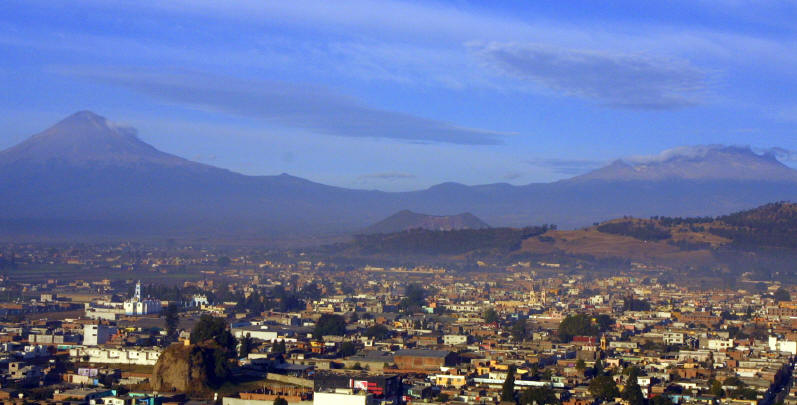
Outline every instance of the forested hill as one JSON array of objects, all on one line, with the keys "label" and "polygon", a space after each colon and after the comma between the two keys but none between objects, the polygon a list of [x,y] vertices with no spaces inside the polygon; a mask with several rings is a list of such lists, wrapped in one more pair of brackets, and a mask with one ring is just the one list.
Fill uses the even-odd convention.
[{"label": "forested hill", "polygon": [[350,252],[368,255],[458,255],[473,252],[481,252],[487,254],[505,254],[520,248],[523,240],[535,236],[541,235],[548,231],[557,228],[554,226],[545,225],[521,228],[500,228],[468,229],[445,231],[418,229],[386,234],[357,235],[350,246]]},{"label": "forested hill", "polygon": [[733,245],[742,248],[756,248],[769,247],[797,249],[797,204],[780,202],[770,204],[751,210],[735,213],[717,218],[716,222],[725,226],[710,227],[709,232],[732,240]]},{"label": "forested hill", "polygon": [[674,217],[654,217],[650,219],[623,218],[600,224],[595,228],[600,232],[625,236],[647,241],[667,241],[671,243],[684,245],[704,243],[706,247],[726,246],[746,250],[752,250],[768,248],[776,248],[797,249],[797,204],[784,202],[769,204],[753,209],[713,218],[709,217],[686,218]]},{"label": "forested hill", "polygon": [[711,274],[740,274],[752,271],[758,278],[776,277],[784,278],[794,274],[793,263],[797,258],[797,204],[781,202],[718,217],[654,217],[645,219],[628,217],[619,218],[576,230],[560,230],[555,226],[546,225],[521,228],[497,228],[442,231],[417,229],[387,234],[357,235],[351,242],[327,247],[326,253],[370,261],[377,259],[400,258],[408,262],[420,261],[471,263],[481,261],[498,266],[507,266],[521,262],[534,264],[539,262],[558,263],[567,268],[622,270],[641,264],[655,268],[701,271]]}]

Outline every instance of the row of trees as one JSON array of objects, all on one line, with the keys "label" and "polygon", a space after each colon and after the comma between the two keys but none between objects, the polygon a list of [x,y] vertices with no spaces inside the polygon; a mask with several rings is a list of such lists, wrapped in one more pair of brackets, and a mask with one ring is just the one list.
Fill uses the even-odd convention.
[{"label": "row of trees", "polygon": [[673,236],[668,229],[659,227],[654,222],[618,221],[606,223],[598,226],[597,229],[600,232],[632,237],[644,241],[659,241],[669,239]]},{"label": "row of trees", "polygon": [[[232,292],[227,285],[223,284],[212,290],[202,290],[193,286],[182,288],[178,286],[142,285],[142,295],[164,300],[179,302],[187,302],[196,294],[201,294],[206,296],[210,302],[237,302],[237,310],[248,310],[255,313],[269,310],[288,311],[304,309],[308,300],[314,300],[321,297],[322,292],[318,285],[312,283],[304,286],[300,289],[287,290],[282,286],[277,286],[273,288],[256,290],[247,296],[241,291]],[[131,296],[133,291],[131,286],[129,293]]]},{"label": "row of trees", "polygon": [[576,336],[589,336],[596,337],[610,328],[614,324],[614,320],[607,315],[602,314],[593,316],[586,314],[577,314],[568,316],[560,322],[557,332],[558,336],[562,341],[569,342]]},{"label": "row of trees", "polygon": [[[597,399],[607,402],[619,397],[626,401],[631,405],[648,405],[648,400],[643,393],[637,379],[640,375],[640,370],[635,367],[631,367],[624,370],[624,374],[627,374],[625,386],[622,392],[618,388],[613,377],[600,369],[600,362],[596,362],[595,376],[591,381],[588,388],[591,394]],[[672,401],[663,394],[654,398],[652,405],[671,405]]]},{"label": "row of trees", "polygon": [[[576,336],[589,336],[596,337],[607,330],[613,325],[615,321],[607,315],[601,314],[597,315],[579,314],[575,314],[567,317],[561,321],[557,331],[557,335],[559,339],[565,342],[571,341]],[[513,340],[520,342],[525,340],[531,337],[534,330],[530,329],[526,319],[519,319],[509,324],[504,323],[498,313],[492,308],[488,308],[483,312],[482,316],[485,322],[489,324],[503,323],[506,328]]]},{"label": "row of trees", "polygon": [[716,226],[709,229],[710,233],[731,239],[734,246],[743,249],[758,249],[766,247],[797,248],[797,205],[782,202],[768,204],[751,210],[739,212],[717,218],[718,221],[728,225],[724,227]]},{"label": "row of trees", "polygon": [[[626,385],[621,393],[612,376],[604,372],[599,360],[597,361],[593,370],[594,375],[588,387],[591,394],[600,401],[608,402],[620,397],[631,405],[648,405],[648,401],[637,382],[641,371],[635,367],[627,369]],[[551,405],[562,403],[550,387],[534,387],[527,389],[518,395],[515,390],[515,376],[516,370],[515,366],[510,366],[505,380],[502,387],[500,398],[502,402],[523,404]],[[653,405],[673,404],[665,397],[655,401]]]},{"label": "row of trees", "polygon": [[518,249],[522,241],[530,237],[541,235],[551,229],[556,229],[556,225],[545,225],[540,226],[521,228],[499,228],[469,229],[446,231],[438,231],[418,229],[389,234],[357,235],[353,244],[356,249],[366,254],[438,255],[462,254],[474,251],[488,251],[509,252]]}]

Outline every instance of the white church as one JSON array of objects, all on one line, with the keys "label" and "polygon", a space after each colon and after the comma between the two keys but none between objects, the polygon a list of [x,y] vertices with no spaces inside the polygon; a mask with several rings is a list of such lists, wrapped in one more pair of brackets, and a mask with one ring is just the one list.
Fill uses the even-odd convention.
[{"label": "white church", "polygon": [[143,315],[160,313],[162,309],[162,305],[160,300],[151,299],[147,298],[142,300],[141,295],[141,284],[139,280],[136,285],[134,297],[124,302],[124,310],[126,315]]}]

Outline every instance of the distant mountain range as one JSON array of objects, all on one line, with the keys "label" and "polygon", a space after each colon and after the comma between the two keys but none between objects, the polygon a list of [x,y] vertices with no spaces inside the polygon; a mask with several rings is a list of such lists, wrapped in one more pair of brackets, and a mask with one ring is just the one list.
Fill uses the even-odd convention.
[{"label": "distant mountain range", "polygon": [[429,215],[417,213],[407,210],[403,210],[363,230],[362,234],[375,234],[380,233],[385,234],[399,232],[414,229],[424,229],[429,230],[444,231],[468,229],[479,229],[488,228],[490,226],[471,213],[465,213],[454,215],[445,216]]},{"label": "distant mountain range", "polygon": [[494,226],[522,226],[547,223],[559,224],[560,229],[578,227],[625,215],[644,217],[655,215],[682,216],[716,215],[751,208],[771,201],[797,200],[797,172],[768,154],[757,154],[748,148],[713,146],[677,150],[654,159],[618,161],[598,170],[566,180],[517,186],[502,183],[472,186],[446,182],[423,190],[397,193],[346,189],[320,184],[284,174],[276,176],[247,176],[164,153],[139,140],[133,129],[116,126],[96,114],[84,110],[0,154],[0,235],[22,239],[78,237],[95,238],[295,238],[356,233],[402,209],[438,215],[469,212]]}]

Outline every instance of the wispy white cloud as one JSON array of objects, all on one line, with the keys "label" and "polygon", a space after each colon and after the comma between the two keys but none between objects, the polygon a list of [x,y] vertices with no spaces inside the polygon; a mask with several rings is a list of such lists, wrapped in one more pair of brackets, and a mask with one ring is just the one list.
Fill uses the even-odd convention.
[{"label": "wispy white cloud", "polygon": [[358,180],[382,180],[391,181],[413,179],[418,178],[413,174],[401,172],[382,172],[380,173],[374,173],[366,174],[358,176]]},{"label": "wispy white cloud", "polygon": [[797,105],[793,105],[791,106],[779,106],[772,109],[768,109],[762,112],[766,115],[772,118],[773,120],[785,123],[797,123]]},{"label": "wispy white cloud", "polygon": [[263,119],[277,125],[308,130],[323,134],[349,137],[386,138],[417,142],[447,143],[469,145],[492,145],[501,144],[506,134],[493,131],[460,127],[453,124],[403,113],[379,109],[367,106],[355,99],[318,86],[283,82],[246,80],[198,73],[171,73],[111,68],[102,69],[65,67],[55,70],[60,73],[89,80],[108,83],[171,102],[198,108]]},{"label": "wispy white cloud", "polygon": [[491,43],[474,50],[498,71],[531,81],[565,95],[589,99],[610,106],[649,109],[670,109],[694,105],[700,101],[700,93],[705,90],[705,74],[687,62],[633,54],[624,54],[548,47],[534,44]]},{"label": "wispy white cloud", "polygon": [[582,174],[588,171],[599,167],[606,163],[600,160],[582,159],[548,158],[535,158],[526,160],[526,163],[533,167],[549,170],[556,174],[567,175],[573,175]]},{"label": "wispy white cloud", "polygon": [[785,148],[779,147],[772,147],[768,148],[758,149],[762,154],[769,154],[776,157],[779,160],[789,162],[797,162],[797,151]]},{"label": "wispy white cloud", "polygon": [[[314,75],[334,75],[357,79],[389,81],[404,85],[435,86],[457,89],[484,88],[506,90],[538,90],[552,87],[586,97],[606,96],[597,99],[610,105],[635,108],[647,104],[655,108],[677,105],[689,105],[706,99],[701,91],[722,87],[715,77],[727,77],[721,72],[740,65],[759,70],[793,71],[797,66],[797,50],[793,44],[757,34],[713,30],[696,26],[647,25],[626,21],[616,27],[599,20],[577,24],[540,18],[525,20],[480,9],[425,2],[358,0],[335,2],[300,0],[285,2],[240,1],[230,2],[176,0],[171,2],[97,1],[82,2],[94,8],[169,15],[177,19],[196,17],[240,24],[244,32],[241,39],[222,48],[204,47],[202,43],[157,45],[111,35],[104,41],[100,38],[74,38],[68,41],[37,39],[28,45],[36,47],[84,43],[83,52],[99,49],[106,56],[110,49],[126,49],[137,57],[204,65],[230,64]],[[529,76],[497,77],[494,70],[484,69],[472,52],[474,43],[501,44],[505,56],[513,46],[515,57],[529,41],[538,48],[524,51],[539,56],[550,56],[572,68],[595,63],[615,74],[614,80],[629,84],[643,72],[647,79],[657,75],[656,83],[668,80],[677,87],[668,93],[661,88],[642,88],[638,95],[658,95],[649,100],[639,100],[627,105],[592,86],[549,74],[535,76],[543,86],[522,86]],[[276,25],[314,33],[311,40],[300,35],[282,39],[270,32],[257,35],[258,30],[270,30]],[[21,35],[9,35],[2,41],[13,42]],[[492,49],[493,63],[498,50]]]},{"label": "wispy white cloud", "polygon": [[753,153],[751,146],[731,146],[714,144],[712,145],[696,145],[682,146],[668,149],[654,155],[640,155],[632,156],[622,159],[633,164],[647,164],[664,162],[676,158],[695,159],[702,158],[713,152],[730,152]]},{"label": "wispy white cloud", "polygon": [[507,173],[503,176],[503,180],[510,181],[519,179],[523,177],[524,177],[524,173],[515,171]]}]

